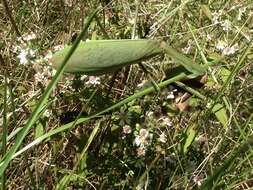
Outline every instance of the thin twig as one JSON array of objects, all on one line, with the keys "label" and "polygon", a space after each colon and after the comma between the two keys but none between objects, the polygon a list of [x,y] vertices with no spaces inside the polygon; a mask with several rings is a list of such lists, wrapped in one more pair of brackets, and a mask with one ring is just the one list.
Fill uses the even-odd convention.
[{"label": "thin twig", "polygon": [[16,24],[13,18],[10,10],[8,6],[8,4],[6,0],[2,0],[3,4],[5,8],[6,13],[9,18],[12,25],[16,33],[19,37],[21,37],[21,33],[20,33]]},{"label": "thin twig", "polygon": [[5,64],[2,54],[0,52],[0,65],[2,66],[6,65]]}]

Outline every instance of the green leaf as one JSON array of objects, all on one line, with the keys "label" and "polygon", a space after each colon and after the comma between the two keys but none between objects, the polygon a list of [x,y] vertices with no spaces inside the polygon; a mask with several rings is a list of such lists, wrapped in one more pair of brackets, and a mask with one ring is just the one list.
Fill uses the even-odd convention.
[{"label": "green leaf", "polygon": [[44,133],[44,127],[42,123],[40,122],[36,125],[35,132],[35,139],[43,135]]},{"label": "green leaf", "polygon": [[220,70],[219,75],[222,81],[225,82],[228,78],[231,73],[232,72],[224,67],[221,67]]},{"label": "green leaf", "polygon": [[225,128],[227,128],[228,120],[228,118],[225,107],[221,104],[217,103],[218,104],[215,104],[212,110],[212,111],[215,115],[218,120],[224,127]]},{"label": "green leaf", "polygon": [[196,124],[192,124],[194,125],[188,127],[186,131],[186,135],[185,142],[183,145],[183,154],[186,154],[188,152],[189,148],[193,142],[195,138],[197,133]]}]

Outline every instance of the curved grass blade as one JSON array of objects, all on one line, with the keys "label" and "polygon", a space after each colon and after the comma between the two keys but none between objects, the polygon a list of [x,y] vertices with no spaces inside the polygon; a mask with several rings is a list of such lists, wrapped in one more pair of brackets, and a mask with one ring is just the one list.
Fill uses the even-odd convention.
[{"label": "curved grass blade", "polygon": [[55,189],[57,190],[60,189],[58,190],[62,189],[65,189],[66,187],[69,183],[71,179],[71,178],[74,174],[74,173],[78,168],[81,163],[82,159],[84,158],[87,151],[92,142],[97,134],[98,130],[99,132],[101,122],[100,121],[92,131],[87,142],[86,143],[86,144],[79,157],[78,156],[78,161],[76,163],[73,169],[70,174],[65,175],[60,181],[57,185]]},{"label": "curved grass blade", "polygon": [[[29,144],[24,147],[11,157],[11,159],[15,158],[16,157],[32,147],[40,143],[46,139],[54,135],[62,132],[72,128],[76,125],[83,123],[100,116],[101,115],[109,112],[120,107],[125,104],[132,101],[145,95],[153,92],[157,90],[152,86],[140,92],[138,92],[131,96],[99,112],[93,114],[87,117],[85,117],[81,118],[76,121],[71,122],[62,126],[52,130],[39,137]],[[162,89],[163,88],[172,83],[176,81],[183,80],[189,77],[185,73],[181,73],[181,74],[158,84],[158,87]],[[0,163],[1,167],[4,163],[4,161]],[[72,124],[76,123],[75,124],[75,125]]]},{"label": "curved grass blade", "polygon": [[213,175],[208,178],[207,179],[199,189],[202,190],[208,190],[212,189],[213,185],[225,174],[227,170],[234,162],[234,161],[238,156],[243,154],[252,149],[253,143],[253,136],[249,136],[248,139],[241,143],[241,145],[232,151],[228,157],[224,162],[224,163],[221,167],[217,169]]},{"label": "curved grass blade", "polygon": [[207,112],[208,113],[210,113],[213,109],[216,104],[221,97],[223,96],[226,89],[240,69],[244,62],[247,57],[247,56],[250,52],[251,48],[253,45],[253,38],[252,38],[247,47],[240,58],[237,64],[235,65],[230,74],[217,95],[214,99],[213,104],[212,104]]},{"label": "curved grass blade", "polygon": [[57,72],[47,87],[35,109],[32,113],[27,123],[20,133],[18,135],[16,139],[15,143],[5,155],[1,160],[0,171],[0,176],[2,176],[9,163],[12,159],[13,156],[20,146],[23,141],[23,140],[36,121],[38,116],[40,113],[41,109],[46,102],[48,98],[54,87],[57,83],[63,73],[67,63],[71,57],[73,53],[77,47],[82,38],[87,31],[90,24],[92,20],[99,10],[98,8],[88,19],[86,24],[84,28],[72,47],[71,48],[66,56],[63,61]]},{"label": "curved grass blade", "polygon": [[[5,80],[4,90],[4,94],[3,111],[3,127],[1,137],[2,145],[1,149],[2,148],[1,152],[3,156],[6,152],[7,146],[8,127],[7,118],[7,107],[8,91],[8,87],[7,76],[5,72],[4,82]],[[6,176],[5,171],[1,177],[1,189],[6,189]]]}]

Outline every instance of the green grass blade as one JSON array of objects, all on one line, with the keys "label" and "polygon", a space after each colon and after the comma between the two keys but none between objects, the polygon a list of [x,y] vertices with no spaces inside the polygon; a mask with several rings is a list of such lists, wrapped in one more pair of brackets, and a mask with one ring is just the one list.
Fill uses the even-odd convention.
[{"label": "green grass blade", "polygon": [[240,145],[238,148],[231,152],[227,159],[225,160],[223,165],[219,168],[217,169],[213,175],[208,178],[207,179],[199,189],[202,190],[208,190],[212,189],[214,183],[215,183],[225,174],[227,169],[232,165],[234,161],[238,156],[243,154],[247,152],[247,151],[252,149],[253,143],[253,138],[251,135],[248,139],[241,143],[241,147]]},{"label": "green grass blade", "polygon": [[145,178],[153,167],[154,167],[155,163],[158,161],[161,156],[161,154],[158,154],[155,158],[149,165],[147,168],[140,177],[138,181],[138,182],[133,189],[137,189],[137,187],[138,185],[143,183]]},{"label": "green grass blade", "polygon": [[[9,134],[7,138],[7,143],[9,141],[17,135],[22,129],[20,126],[19,128],[17,128]],[[0,150],[2,147],[2,140],[0,143]]]},{"label": "green grass blade", "polygon": [[[72,128],[76,125],[87,122],[88,121],[91,119],[98,117],[101,115],[109,112],[120,107],[125,104],[143,96],[153,92],[157,90],[152,86],[140,92],[138,92],[131,96],[101,111],[90,116],[81,118],[76,121],[71,122],[62,126],[52,130],[45,134],[39,137],[29,144],[27,145],[15,154],[13,155],[11,159],[15,158],[16,157],[24,152],[30,148],[40,143],[44,140],[54,135],[62,132]],[[177,76],[167,80],[158,84],[159,88],[163,88],[172,83],[176,81],[182,80],[187,78],[187,75],[184,73],[182,73]],[[1,166],[5,163],[1,162],[0,165]],[[72,124],[75,123],[75,125]]]},{"label": "green grass blade", "polygon": [[[7,111],[8,113],[7,108],[8,86],[7,77],[5,72],[5,77],[4,77],[5,82],[4,89],[4,95],[3,112],[3,126],[1,139],[2,141],[2,150],[1,152],[3,156],[6,152],[7,148],[7,140],[8,132],[7,115]],[[5,185],[6,177],[4,172],[3,175],[1,177],[1,189],[3,190],[5,189]]]},{"label": "green grass blade", "polygon": [[[216,117],[219,121],[224,127],[226,130],[228,123],[228,119],[225,107],[221,104],[217,103],[219,104],[215,104],[212,110]],[[191,25],[187,22],[189,29],[193,37],[198,50],[205,65],[206,66],[210,65],[207,60],[206,56],[205,56],[199,43],[195,35]],[[219,84],[218,81],[213,72],[211,72],[211,70],[208,66],[209,73],[210,73],[212,77],[215,82],[215,83]]]},{"label": "green grass blade", "polygon": [[212,77],[214,81],[218,84],[218,81],[213,73],[213,71],[212,73],[210,67],[208,67],[210,64],[207,59],[203,51],[202,50],[202,49],[195,35],[191,25],[190,25],[187,21],[188,27],[193,37],[198,50],[201,56],[202,61],[204,64],[208,69],[208,70]]},{"label": "green grass blade", "polygon": [[212,111],[215,115],[218,120],[223,126],[226,130],[227,128],[229,119],[227,115],[225,107],[221,104],[217,103],[218,104],[215,104],[212,110]]},{"label": "green grass blade", "polygon": [[198,128],[200,128],[195,124],[194,124],[190,126],[186,129],[185,136],[186,134],[185,140],[183,144],[182,151],[185,156],[187,152],[188,152],[189,148],[192,144],[193,143],[198,132]]},{"label": "green grass blade", "polygon": [[23,140],[36,121],[38,116],[40,113],[42,107],[43,107],[47,100],[54,87],[57,83],[63,73],[68,61],[73,53],[77,47],[82,38],[87,31],[90,24],[92,20],[98,11],[100,9],[97,9],[88,19],[86,24],[85,24],[84,28],[79,36],[66,56],[63,62],[58,70],[52,80],[47,87],[35,109],[30,117],[27,123],[20,133],[18,135],[16,139],[15,143],[7,153],[1,160],[2,164],[0,166],[0,176],[2,176],[9,163],[12,159],[12,157],[18,149],[23,141]]},{"label": "green grass blade", "polygon": [[217,96],[216,96],[212,105],[208,111],[209,112],[211,111],[216,104],[218,100],[222,97],[226,89],[240,69],[246,58],[248,54],[249,52],[250,54],[250,50],[253,44],[253,37],[250,42],[244,52],[240,58],[238,62],[234,67],[232,71],[223,85],[220,91]]},{"label": "green grass blade", "polygon": [[70,181],[71,177],[78,168],[88,149],[95,137],[100,127],[100,121],[92,131],[86,144],[84,147],[84,148],[79,157],[77,162],[74,167],[71,173],[67,175],[64,176],[57,185],[56,188],[56,190],[58,190],[65,189],[65,188],[68,184]]}]

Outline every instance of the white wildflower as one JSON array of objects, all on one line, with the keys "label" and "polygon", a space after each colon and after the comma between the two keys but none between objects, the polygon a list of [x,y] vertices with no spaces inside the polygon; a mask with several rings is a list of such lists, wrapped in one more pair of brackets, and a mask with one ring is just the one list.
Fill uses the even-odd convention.
[{"label": "white wildflower", "polygon": [[141,129],[139,133],[140,137],[145,139],[148,138],[149,134],[149,131],[145,129]]},{"label": "white wildflower", "polygon": [[165,126],[172,127],[173,125],[173,124],[170,118],[166,117],[162,117],[157,121],[162,121],[162,124],[167,125]]},{"label": "white wildflower", "polygon": [[27,58],[28,52],[24,49],[25,50],[21,50],[21,51],[17,57],[19,58],[20,62],[20,64],[24,65],[28,63],[28,59]]},{"label": "white wildflower", "polygon": [[170,91],[166,98],[167,99],[174,99],[175,97],[175,96],[173,92],[172,90],[171,93]]},{"label": "white wildflower", "polygon": [[218,12],[216,11],[213,13],[212,14],[213,18],[212,16],[212,21],[214,24],[218,24],[219,22],[219,20],[222,14],[222,12],[220,9]]},{"label": "white wildflower", "polygon": [[211,34],[207,34],[207,40],[210,41],[211,41],[213,37],[212,36]]},{"label": "white wildflower", "polygon": [[95,86],[96,85],[100,84],[101,82],[100,83],[100,78],[95,76],[90,76],[89,79],[85,84],[91,84]]},{"label": "white wildflower", "polygon": [[49,118],[52,114],[52,112],[51,111],[47,109],[47,110],[44,111],[43,116]]},{"label": "white wildflower", "polygon": [[159,137],[159,139],[158,140],[163,143],[166,143],[167,139],[165,133],[163,132]]},{"label": "white wildflower", "polygon": [[224,50],[226,48],[227,44],[226,42],[222,40],[218,40],[218,44],[217,42],[216,47],[218,50]]},{"label": "white wildflower", "polygon": [[222,26],[224,31],[229,31],[229,30],[231,27],[231,22],[227,19],[221,23],[221,27]]},{"label": "white wildflower", "polygon": [[35,51],[31,49],[27,48],[22,48],[24,49],[20,49],[20,52],[18,56],[17,57],[19,58],[20,62],[20,64],[24,65],[28,63],[29,62],[29,58],[34,57],[35,55]]},{"label": "white wildflower", "polygon": [[41,82],[39,83],[45,84],[46,79],[47,80],[45,76],[44,77],[43,73],[37,72],[34,77],[35,77],[35,82],[37,83]]},{"label": "white wildflower", "polygon": [[131,127],[129,125],[125,125],[123,128],[123,133],[126,134],[130,134],[132,131]]},{"label": "white wildflower", "polygon": [[146,148],[144,147],[138,147],[137,150],[137,155],[138,157],[145,156],[146,152]]},{"label": "white wildflower", "polygon": [[34,33],[29,33],[31,34],[24,35],[23,38],[25,41],[29,41],[35,39],[36,39],[36,34]]},{"label": "white wildflower", "polygon": [[51,68],[48,66],[43,65],[39,63],[38,64],[34,64],[33,67],[36,72],[35,76],[34,74],[35,83],[40,83],[44,85],[47,85],[49,81],[49,78],[53,76],[52,75]]},{"label": "white wildflower", "polygon": [[148,130],[144,129],[142,129],[139,131],[139,135],[137,135],[134,141],[134,144],[136,144],[136,146],[144,147],[148,145],[150,142],[152,138],[152,134],[150,134]]},{"label": "white wildflower", "polygon": [[237,19],[239,22],[242,18],[242,16],[246,11],[246,7],[242,7],[238,9],[240,10],[239,11]]},{"label": "white wildflower", "polygon": [[235,53],[239,48],[239,46],[237,42],[235,45],[234,43],[234,45],[230,47],[230,46],[227,47],[221,52],[225,55],[231,55]]},{"label": "white wildflower", "polygon": [[134,144],[136,144],[138,146],[142,145],[141,144],[141,140],[140,136],[136,136],[135,141],[134,139]]}]

